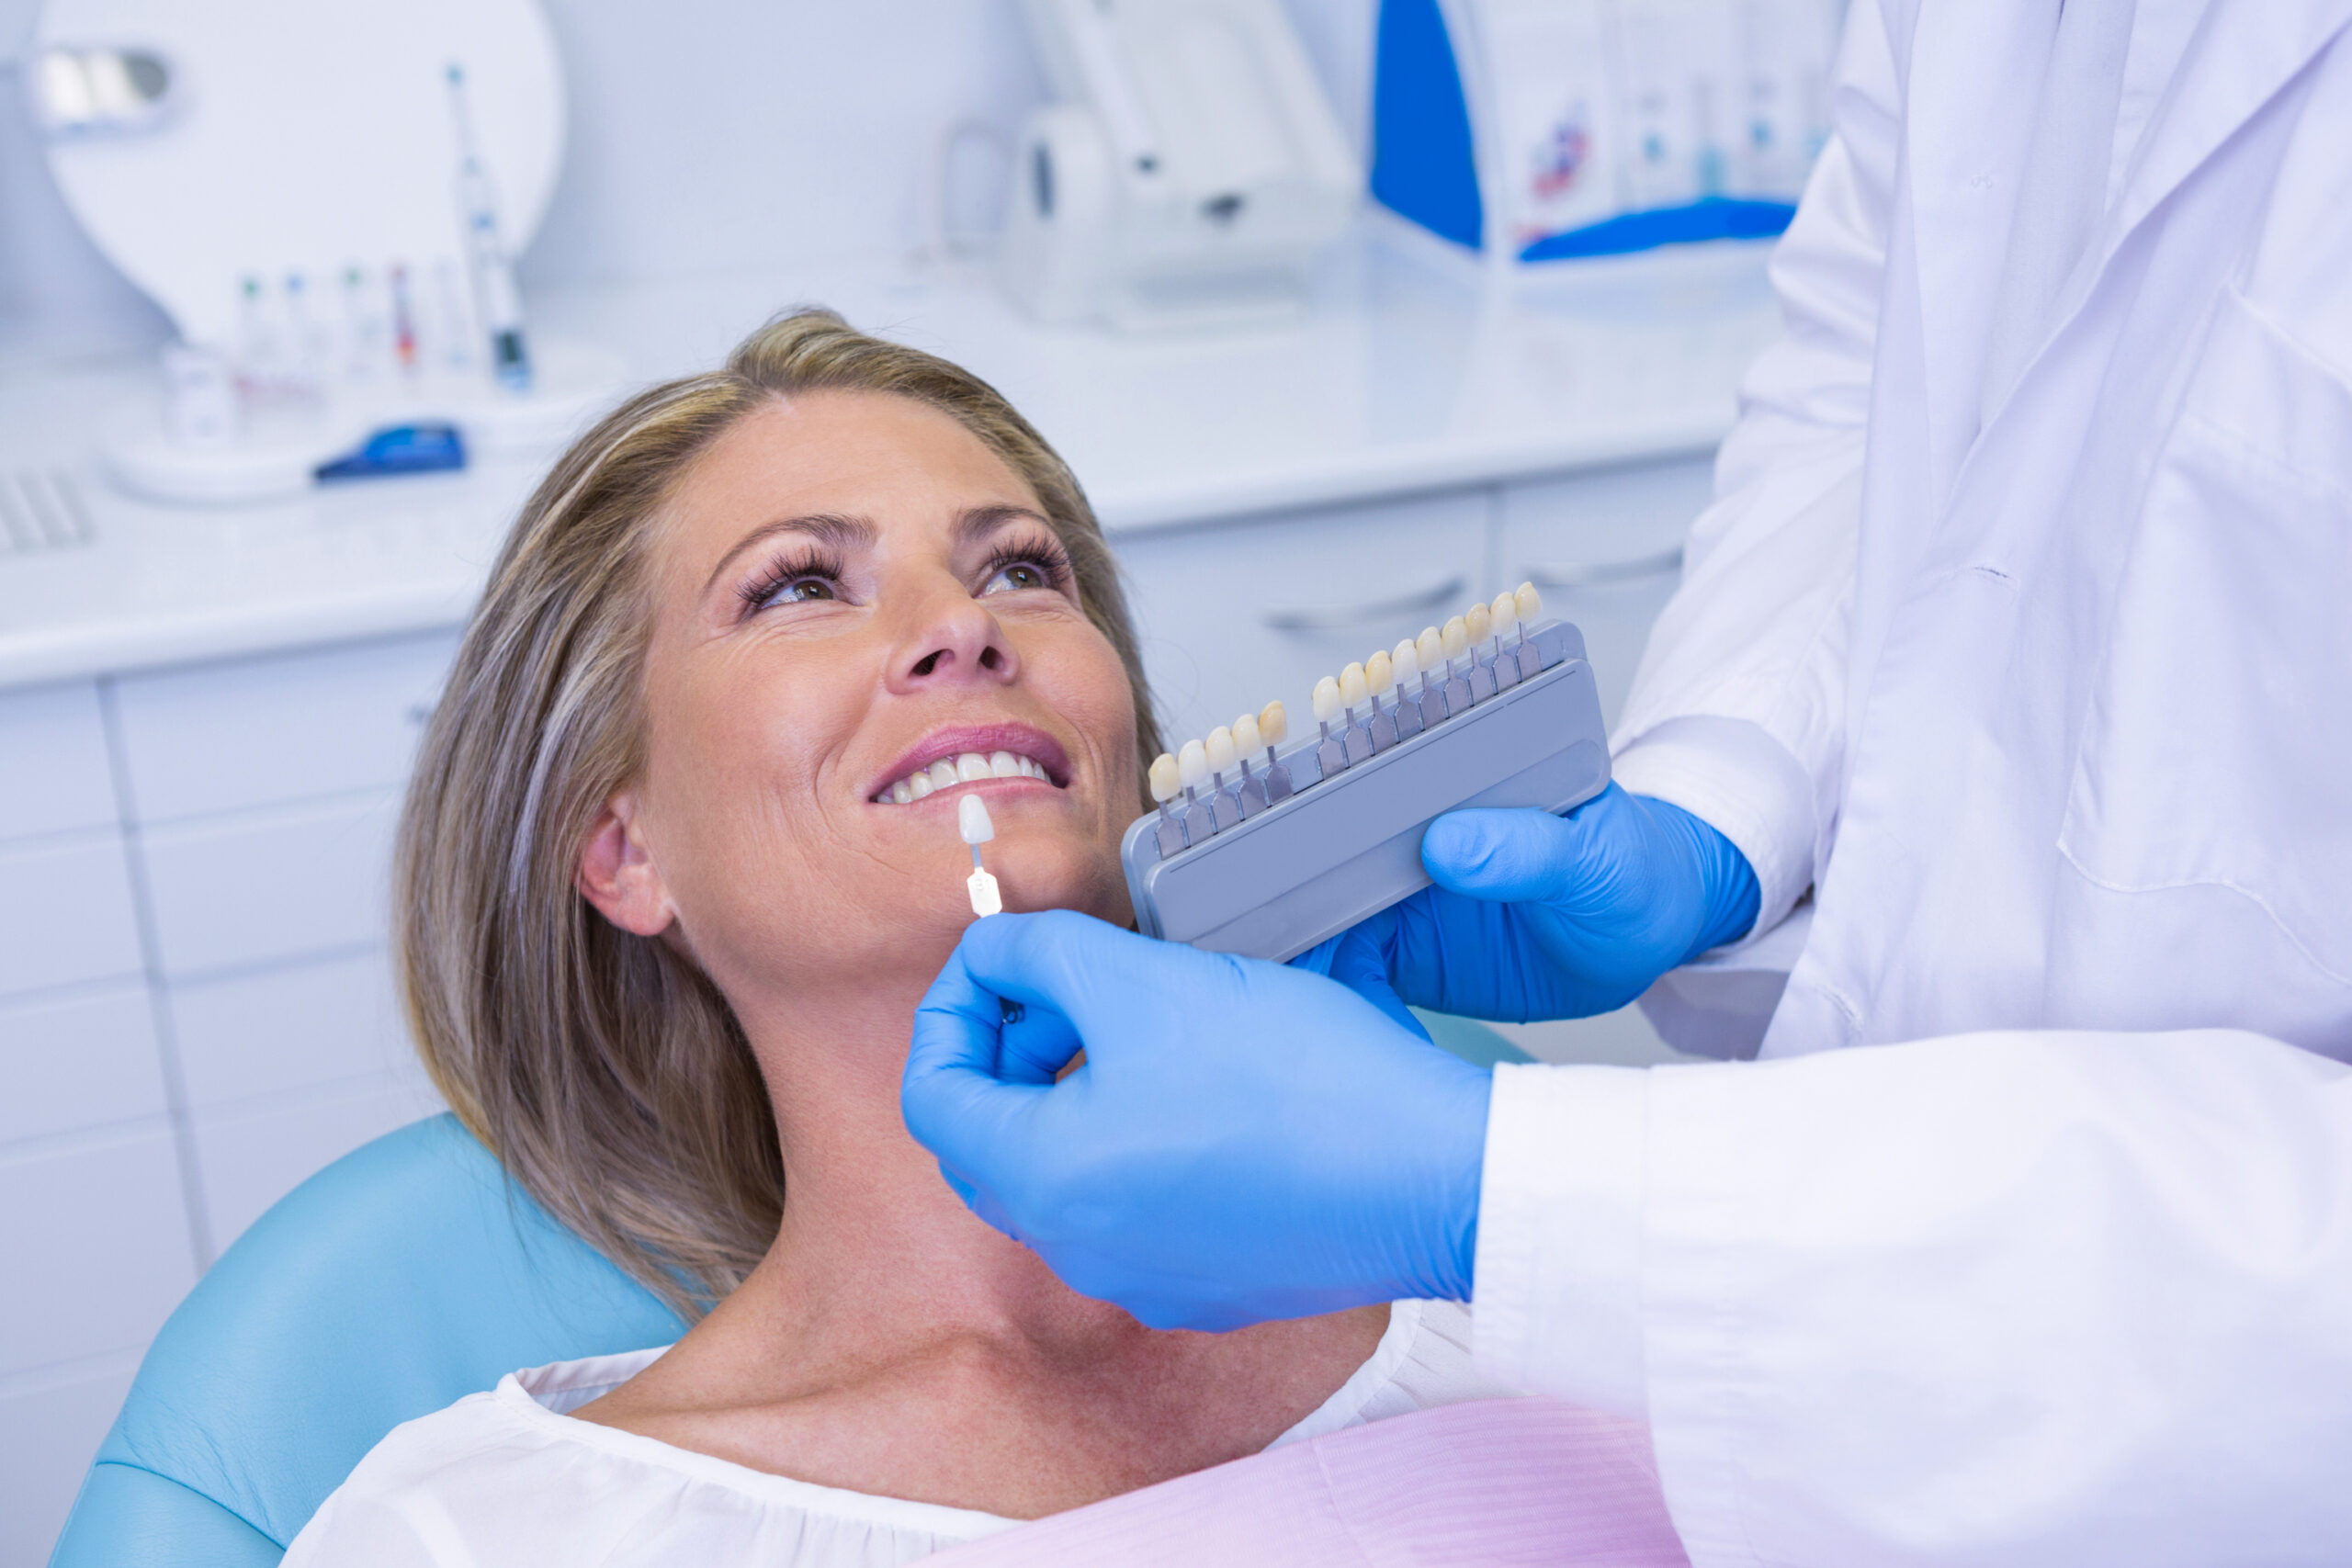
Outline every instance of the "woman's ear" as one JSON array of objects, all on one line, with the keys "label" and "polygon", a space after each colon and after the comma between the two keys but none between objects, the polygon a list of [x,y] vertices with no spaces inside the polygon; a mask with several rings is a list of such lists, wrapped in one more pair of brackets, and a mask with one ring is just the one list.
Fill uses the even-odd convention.
[{"label": "woman's ear", "polygon": [[575,882],[580,892],[617,929],[644,937],[657,937],[672,926],[677,916],[659,871],[640,836],[638,797],[625,791],[610,798],[583,839]]}]

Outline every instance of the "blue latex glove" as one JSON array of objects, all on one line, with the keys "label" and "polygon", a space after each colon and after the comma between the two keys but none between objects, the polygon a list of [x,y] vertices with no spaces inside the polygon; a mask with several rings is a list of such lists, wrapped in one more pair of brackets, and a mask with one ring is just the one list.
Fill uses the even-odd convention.
[{"label": "blue latex glove", "polygon": [[[905,1122],[975,1213],[1038,1252],[1073,1290],[1121,1305],[1150,1327],[1217,1330],[1405,1298],[1469,1299],[1490,1077],[1341,985],[1297,968],[1211,953],[1136,935],[1072,912],[995,916],[973,923],[918,1010],[901,1097]],[[1054,1079],[1081,1044],[1087,1059],[1065,1079]]]},{"label": "blue latex glove", "polygon": [[1455,1015],[1516,1021],[1589,1016],[1623,1007],[1668,970],[1746,932],[1758,915],[1758,884],[1744,854],[1707,823],[1672,805],[1611,785],[1563,818],[1534,810],[1464,810],[1437,818],[1424,837],[1421,859],[1436,884],[1294,961],[1343,981],[1385,1007],[1384,976],[1405,1002]]}]

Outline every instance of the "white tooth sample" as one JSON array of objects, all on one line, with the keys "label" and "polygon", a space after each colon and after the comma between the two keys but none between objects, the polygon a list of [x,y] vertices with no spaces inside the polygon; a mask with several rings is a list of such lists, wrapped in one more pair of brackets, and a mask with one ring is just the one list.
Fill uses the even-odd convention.
[{"label": "white tooth sample", "polygon": [[1445,660],[1445,650],[1441,634],[1435,626],[1424,629],[1416,641],[1416,649],[1420,671],[1433,675]]},{"label": "white tooth sample", "polygon": [[1162,752],[1151,763],[1148,773],[1148,786],[1151,796],[1156,802],[1164,803],[1173,799],[1182,788],[1177,759],[1172,753]]},{"label": "white tooth sample", "polygon": [[1401,639],[1393,651],[1392,660],[1396,678],[1400,684],[1414,680],[1420,672],[1421,668],[1416,643],[1412,638]]},{"label": "white tooth sample", "polygon": [[1237,760],[1236,738],[1230,728],[1219,726],[1209,733],[1204,747],[1207,765],[1213,773],[1222,773],[1234,771]]},{"label": "white tooth sample", "polygon": [[927,773],[933,789],[947,788],[959,781],[956,763],[946,759],[942,759],[930,765]]},{"label": "white tooth sample", "polygon": [[998,778],[1009,778],[1023,776],[1021,760],[1009,751],[1000,750],[991,754],[988,760],[991,776]]},{"label": "white tooth sample", "polygon": [[1542,613],[1542,597],[1531,581],[1521,584],[1514,592],[1514,598],[1520,620],[1523,622],[1533,622]]},{"label": "white tooth sample", "polygon": [[1489,605],[1493,633],[1498,638],[1509,635],[1518,624],[1520,616],[1514,593],[1507,591],[1497,595]]},{"label": "white tooth sample", "polygon": [[1482,644],[1487,640],[1492,632],[1492,619],[1489,608],[1485,603],[1473,604],[1463,618],[1468,644]]},{"label": "white tooth sample", "polygon": [[967,752],[957,756],[955,761],[955,770],[959,782],[971,782],[988,779],[994,776],[988,758],[978,753]]},{"label": "white tooth sample", "polygon": [[971,849],[973,868],[967,884],[972,908],[977,917],[985,918],[1001,911],[1002,901],[996,879],[984,868],[979,846],[995,837],[992,822],[983,799],[977,794],[967,794],[958,800],[958,834]]},{"label": "white tooth sample", "polygon": [[958,825],[960,837],[967,845],[976,845],[991,840],[994,836],[992,821],[983,798],[977,794],[967,794],[960,798],[958,806]]},{"label": "white tooth sample", "polygon": [[888,793],[891,799],[894,803],[901,805],[910,804],[914,797],[910,779],[901,779],[892,784]]},{"label": "white tooth sample", "polygon": [[1342,706],[1351,709],[1365,705],[1369,700],[1368,685],[1364,667],[1360,663],[1351,662],[1342,671],[1339,682],[1339,695]]},{"label": "white tooth sample", "polygon": [[1441,634],[1442,655],[1449,660],[1461,658],[1466,653],[1469,647],[1469,636],[1464,617],[1455,615],[1446,623]]},{"label": "white tooth sample", "polygon": [[1263,743],[1269,747],[1278,746],[1288,737],[1286,712],[1282,702],[1277,698],[1266,705],[1258,716],[1258,724]]},{"label": "white tooth sample", "polygon": [[1238,717],[1230,728],[1234,746],[1245,760],[1264,747],[1260,722],[1256,715],[1245,713]]},{"label": "white tooth sample", "polygon": [[1328,724],[1339,716],[1340,703],[1340,693],[1338,681],[1327,675],[1318,681],[1312,693],[1312,706],[1315,716],[1320,722]]},{"label": "white tooth sample", "polygon": [[928,771],[912,774],[905,783],[911,800],[921,800],[934,791],[936,787]]},{"label": "white tooth sample", "polygon": [[1375,650],[1364,662],[1363,667],[1366,683],[1375,697],[1388,695],[1396,687],[1396,675],[1390,655],[1385,651]]},{"label": "white tooth sample", "polygon": [[1177,756],[1181,782],[1187,787],[1197,788],[1207,782],[1208,763],[1205,747],[1202,740],[1193,739],[1185,742]]}]

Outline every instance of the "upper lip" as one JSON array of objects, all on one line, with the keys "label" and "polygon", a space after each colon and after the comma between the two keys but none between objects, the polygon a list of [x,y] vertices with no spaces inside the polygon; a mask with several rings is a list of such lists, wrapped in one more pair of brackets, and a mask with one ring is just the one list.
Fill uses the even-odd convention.
[{"label": "upper lip", "polygon": [[946,726],[927,735],[865,788],[865,798],[870,799],[934,761],[971,752],[986,756],[1001,750],[1028,757],[1043,766],[1056,788],[1067,788],[1072,773],[1067,752],[1051,736],[1027,724],[1005,722],[982,725]]}]

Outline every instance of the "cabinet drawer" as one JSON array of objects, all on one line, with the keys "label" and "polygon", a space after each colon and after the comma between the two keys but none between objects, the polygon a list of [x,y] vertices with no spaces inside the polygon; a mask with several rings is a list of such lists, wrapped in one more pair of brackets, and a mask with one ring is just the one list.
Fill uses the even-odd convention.
[{"label": "cabinet drawer", "polygon": [[1584,635],[1606,719],[1612,727],[1619,716],[1655,619],[1680,581],[1682,539],[1713,494],[1713,459],[1691,459],[1506,486],[1500,499],[1501,560],[1511,581],[1532,580],[1544,594],[1547,613],[1577,623]]},{"label": "cabinet drawer", "polygon": [[444,1109],[429,1090],[409,1082],[389,1079],[321,1093],[279,1097],[266,1106],[194,1114],[191,1127],[204,1189],[209,1232],[216,1253],[225,1249],[260,1215],[310,1176],[368,1141]]},{"label": "cabinet drawer", "polygon": [[88,1467],[122,1404],[135,1371],[126,1364],[102,1373],[34,1386],[0,1396],[0,1563],[30,1566],[47,1562]]},{"label": "cabinet drawer", "polygon": [[160,821],[400,784],[409,773],[415,742],[456,650],[458,633],[440,633],[301,651],[124,679],[118,693],[126,774],[133,810],[142,821]]},{"label": "cabinet drawer", "polygon": [[71,1150],[0,1160],[0,1258],[6,1258],[11,1287],[0,1292],[0,1377],[44,1365],[144,1345],[194,1280],[194,1271],[176,1156],[170,1133],[159,1130],[117,1139],[96,1139]]},{"label": "cabinet drawer", "polygon": [[96,684],[85,681],[0,693],[0,840],[115,825],[119,820]]},{"label": "cabinet drawer", "polygon": [[119,833],[108,831],[0,849],[0,995],[139,974],[142,964],[126,858]]},{"label": "cabinet drawer", "polygon": [[1495,590],[1485,581],[1490,498],[1483,489],[1115,540],[1170,748],[1280,696],[1291,715],[1294,731],[1310,720],[1309,694],[1317,680],[1448,616]]},{"label": "cabinet drawer", "polygon": [[390,844],[397,818],[398,798],[388,794],[301,810],[191,823],[151,830],[142,837],[161,966],[175,980],[217,970],[380,942],[384,931]]},{"label": "cabinet drawer", "polygon": [[388,953],[377,951],[216,980],[174,984],[168,1001],[187,1104],[201,1111],[277,1092],[390,1074],[424,1081],[393,993]]},{"label": "cabinet drawer", "polygon": [[67,998],[0,1003],[0,1144],[164,1114],[167,1106],[148,993],[143,984],[134,983]]}]

